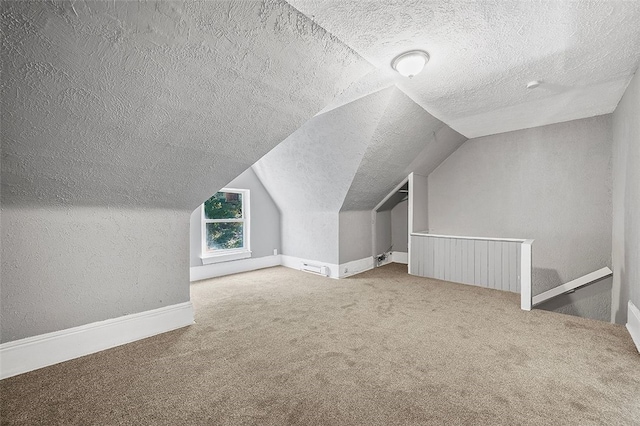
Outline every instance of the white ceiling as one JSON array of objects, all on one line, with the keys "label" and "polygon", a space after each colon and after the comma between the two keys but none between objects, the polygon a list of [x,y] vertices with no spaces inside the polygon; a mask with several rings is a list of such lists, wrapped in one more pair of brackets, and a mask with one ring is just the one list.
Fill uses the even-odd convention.
[{"label": "white ceiling", "polygon": [[370,210],[413,170],[427,175],[462,144],[466,139],[422,109],[397,88],[391,87],[363,97],[312,118],[256,163],[253,168],[283,213],[300,212],[333,212],[355,210]]},{"label": "white ceiling", "polygon": [[378,126],[396,89],[389,88],[370,95],[321,115],[315,116],[256,163],[253,168],[283,213],[296,211],[337,213],[340,209],[372,137]]},{"label": "white ceiling", "polygon": [[[430,113],[469,138],[609,113],[614,110],[638,65],[640,57],[640,1],[545,1],[515,0],[458,1],[392,0],[383,1],[361,0],[288,0],[291,4],[352,48],[377,68],[334,101],[334,107],[393,83]],[[417,48],[429,51],[431,59],[424,71],[412,79],[403,78],[391,70],[390,63],[395,56],[407,50]],[[526,90],[526,83],[534,78],[544,82],[537,90]]]},{"label": "white ceiling", "polygon": [[[1,75],[2,203],[132,205],[192,209],[283,141],[284,161],[296,162],[290,178],[296,180],[308,169],[323,176],[321,181],[308,183],[327,195],[322,210],[365,208],[409,171],[429,173],[467,137],[474,137],[612,112],[640,60],[640,1],[462,1],[270,0],[260,1],[84,2],[56,1],[2,2]],[[427,49],[432,58],[423,73],[410,80],[399,76],[388,66],[395,55],[411,48]],[[348,163],[350,178],[338,179],[338,170],[305,163],[315,156],[307,140],[320,141],[319,155],[328,154],[340,165],[352,142],[362,163]],[[377,94],[390,87],[401,102],[375,103]],[[376,146],[394,153],[387,164],[370,155]],[[396,104],[408,105],[408,119],[399,119],[393,109]],[[524,85],[533,78],[545,81],[537,90],[527,91]],[[345,120],[343,115],[352,110],[373,116]],[[373,175],[379,177],[374,189],[366,185]],[[360,99],[374,108],[353,103]],[[358,134],[364,128],[376,134]]]},{"label": "white ceiling", "polygon": [[372,69],[370,64],[284,1],[190,1],[180,2],[2,2],[1,52],[3,65],[1,82],[2,204],[126,205],[192,209],[249,167],[308,120],[348,86]]},{"label": "white ceiling", "polygon": [[399,89],[393,87],[391,98],[383,116],[373,134],[361,159],[340,211],[357,210],[371,210],[395,187],[412,172],[419,171],[426,176],[467,139],[448,128],[446,125],[428,113],[410,99]]}]

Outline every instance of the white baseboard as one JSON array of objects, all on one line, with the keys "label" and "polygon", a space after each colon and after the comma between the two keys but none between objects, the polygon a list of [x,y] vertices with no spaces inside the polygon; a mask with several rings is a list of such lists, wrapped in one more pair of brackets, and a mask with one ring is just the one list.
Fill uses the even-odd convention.
[{"label": "white baseboard", "polygon": [[174,305],[88,324],[6,343],[0,345],[0,379],[6,378],[83,356],[190,325],[194,322],[194,310],[190,301]]},{"label": "white baseboard", "polygon": [[408,252],[404,252],[392,251],[391,261],[395,263],[408,264]]},{"label": "white baseboard", "polygon": [[303,263],[306,263],[319,266],[326,266],[327,276],[331,278],[338,279],[339,277],[339,265],[310,259],[305,259],[287,255],[281,255],[281,265],[292,269],[301,270]]},{"label": "white baseboard", "polygon": [[640,352],[640,311],[630,300],[628,303],[627,323],[626,326],[638,351]]},{"label": "white baseboard", "polygon": [[363,272],[374,268],[374,260],[373,255],[369,257],[345,263],[339,265],[339,277],[344,278]]},{"label": "white baseboard", "polygon": [[266,268],[281,265],[281,254],[261,257],[237,260],[192,267],[190,269],[190,282],[211,278]]}]

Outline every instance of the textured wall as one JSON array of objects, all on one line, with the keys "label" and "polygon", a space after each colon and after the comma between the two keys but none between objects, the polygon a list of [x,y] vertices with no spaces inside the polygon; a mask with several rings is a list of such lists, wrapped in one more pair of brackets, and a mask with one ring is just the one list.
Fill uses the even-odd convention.
[{"label": "textured wall", "polygon": [[[435,170],[428,178],[428,216],[430,232],[457,235],[526,238],[535,239],[533,250],[533,295],[611,264],[611,160],[612,150],[611,115],[598,117],[469,140]],[[580,290],[563,300],[566,304],[556,309],[609,321],[610,283],[596,284],[597,294],[590,294],[595,288]]]},{"label": "textured wall", "polygon": [[304,259],[335,264],[339,264],[339,257],[338,253],[339,247],[339,218],[337,212],[294,211],[283,211],[281,215],[282,243],[282,254],[297,257]]},{"label": "textured wall", "polygon": [[46,208],[38,209],[3,206],[1,221],[2,259],[0,312],[1,341],[5,342],[188,301],[189,297],[189,263],[188,254],[189,212],[157,209]]},{"label": "textured wall", "polygon": [[[280,211],[271,197],[254,172],[251,167],[224,187],[250,190],[250,235],[251,257],[255,258],[273,255],[273,250],[277,249],[281,253]],[[201,266],[202,262],[200,258],[201,253],[201,210],[200,206],[191,213],[190,226],[190,266]]]},{"label": "textured wall", "polygon": [[341,264],[352,261],[368,258],[372,256],[372,240],[371,223],[372,219],[370,210],[364,211],[339,212],[339,263]]},{"label": "textured wall", "polygon": [[613,115],[613,236],[612,259],[614,276],[612,298],[612,322],[625,323],[627,319],[627,301],[631,300],[636,307],[640,307],[640,72],[636,74]]},{"label": "textured wall", "polygon": [[408,201],[403,201],[396,205],[391,211],[391,228],[393,251],[408,252]]}]

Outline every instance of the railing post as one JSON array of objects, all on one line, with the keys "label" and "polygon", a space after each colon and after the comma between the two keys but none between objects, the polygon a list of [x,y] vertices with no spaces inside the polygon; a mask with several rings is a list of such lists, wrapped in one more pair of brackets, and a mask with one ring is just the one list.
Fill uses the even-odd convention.
[{"label": "railing post", "polygon": [[529,311],[532,309],[532,251],[531,247],[534,240],[525,240],[521,246],[521,287],[520,285],[521,293],[521,309]]}]

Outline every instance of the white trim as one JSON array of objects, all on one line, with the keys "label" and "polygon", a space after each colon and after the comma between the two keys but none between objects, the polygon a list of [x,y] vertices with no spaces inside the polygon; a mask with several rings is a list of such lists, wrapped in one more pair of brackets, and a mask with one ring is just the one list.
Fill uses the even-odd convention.
[{"label": "white trim", "polygon": [[630,301],[628,301],[628,310],[626,327],[629,332],[636,347],[639,353],[640,351],[640,310]]},{"label": "white trim", "polygon": [[240,273],[281,265],[280,255],[259,257],[220,263],[216,263],[200,266],[190,267],[190,281],[192,282],[200,280]]},{"label": "white trim", "polygon": [[[407,179],[409,192],[408,201],[408,225],[407,229],[408,235],[408,239],[407,243],[408,247],[408,253],[412,253],[412,247],[411,236],[413,232],[413,216],[414,203],[413,196],[414,176],[413,172],[408,175]],[[411,258],[409,255],[408,266],[408,270],[411,271]]]},{"label": "white trim", "polygon": [[521,310],[531,311],[532,307],[532,243],[535,241],[531,239],[529,240],[525,240],[521,245],[521,261],[520,259],[521,267],[520,284],[521,302]]},{"label": "white trim", "polygon": [[339,278],[344,278],[361,273],[362,272],[373,269],[374,265],[374,257],[370,256],[370,257],[363,258],[358,260],[352,261],[339,265]]},{"label": "white trim", "polygon": [[210,255],[202,256],[201,258],[203,265],[206,265],[230,261],[243,259],[251,257],[251,251],[247,250],[240,250],[242,251],[231,252],[222,254]]},{"label": "white trim", "polygon": [[391,257],[391,261],[395,263],[406,264],[408,264],[408,253],[406,252],[392,251]]},{"label": "white trim", "polygon": [[431,234],[427,232],[413,232],[409,235],[416,236],[423,236],[443,238],[459,239],[480,240],[495,241],[516,242],[520,242],[522,243],[528,240],[524,239],[504,238],[475,237],[469,236],[459,236],[445,235]]},{"label": "white trim", "polygon": [[6,378],[90,354],[183,327],[194,323],[194,311],[191,302],[177,304],[143,312],[106,320],[10,342],[0,345],[0,379]]},{"label": "white trim", "polygon": [[287,255],[281,255],[281,265],[289,268],[298,270],[302,270],[303,264],[307,264],[314,265],[322,267],[323,265],[326,269],[327,277],[337,279],[339,278],[339,265],[324,262],[311,259],[305,259]]},{"label": "white trim", "polygon": [[580,287],[609,276],[612,275],[612,271],[607,267],[605,267],[568,282],[535,296],[532,299],[532,305],[535,306],[540,304],[550,299],[563,294]]}]

